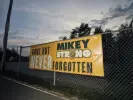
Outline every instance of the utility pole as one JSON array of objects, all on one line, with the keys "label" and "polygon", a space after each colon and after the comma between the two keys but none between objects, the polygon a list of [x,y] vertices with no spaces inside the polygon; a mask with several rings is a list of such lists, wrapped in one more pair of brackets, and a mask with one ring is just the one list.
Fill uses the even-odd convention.
[{"label": "utility pole", "polygon": [[13,1],[14,0],[10,0],[8,11],[6,20],[5,29],[3,41],[3,54],[2,59],[1,70],[4,74],[5,71],[6,61],[6,56],[7,46],[8,34],[10,23],[10,18],[12,9]]}]

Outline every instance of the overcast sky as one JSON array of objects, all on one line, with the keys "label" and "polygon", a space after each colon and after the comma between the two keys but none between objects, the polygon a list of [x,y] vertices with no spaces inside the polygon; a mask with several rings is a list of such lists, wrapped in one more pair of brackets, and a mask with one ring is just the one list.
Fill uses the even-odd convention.
[{"label": "overcast sky", "polygon": [[[133,0],[14,0],[14,1],[11,18],[9,37],[8,41],[8,45],[29,45],[47,42],[57,40],[59,36],[69,36],[71,31],[74,27],[79,26],[81,22],[83,22],[88,23],[91,27],[95,27],[101,25],[102,25],[103,29],[108,28],[113,29],[113,30],[117,29],[120,24],[130,21],[133,17]],[[9,2],[9,0],[0,0],[0,43],[2,43],[3,34],[4,32],[4,28]]]}]

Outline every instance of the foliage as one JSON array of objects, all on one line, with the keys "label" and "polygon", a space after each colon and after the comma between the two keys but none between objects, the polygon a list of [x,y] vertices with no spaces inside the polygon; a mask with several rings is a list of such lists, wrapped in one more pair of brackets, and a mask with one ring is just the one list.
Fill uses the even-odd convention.
[{"label": "foliage", "polygon": [[[9,62],[18,62],[19,58],[19,54],[17,52],[14,48],[10,49],[7,48],[6,55],[6,61]],[[20,57],[21,61],[27,62],[29,59],[30,58],[22,56]],[[0,48],[0,61],[2,61],[2,52],[3,54],[2,48]],[[11,56],[13,59],[10,61]]]},{"label": "foliage", "polygon": [[133,28],[133,19],[130,23],[130,24],[125,23],[127,24],[121,24],[121,26],[119,28],[119,32],[118,36],[121,38],[123,38],[132,37],[133,35],[133,30],[126,30],[124,29]]},{"label": "foliage", "polygon": [[76,38],[78,35],[78,27],[74,28],[76,29],[72,29],[72,31],[70,35],[70,39]]},{"label": "foliage", "polygon": [[103,33],[103,31],[101,27],[100,25],[100,27],[96,27],[94,33],[94,34],[98,34]]},{"label": "foliage", "polygon": [[67,39],[66,35],[64,38],[63,36],[63,40],[67,40]]},{"label": "foliage", "polygon": [[80,23],[82,24],[78,27],[75,27],[75,29],[72,29],[72,31],[70,35],[70,39],[74,38],[79,37],[90,35],[91,29],[88,25],[87,23]]}]

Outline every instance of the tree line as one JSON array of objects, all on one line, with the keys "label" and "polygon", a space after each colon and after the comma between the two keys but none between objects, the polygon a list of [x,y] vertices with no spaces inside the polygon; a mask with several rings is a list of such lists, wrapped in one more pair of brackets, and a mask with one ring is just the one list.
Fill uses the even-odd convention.
[{"label": "tree line", "polygon": [[[27,56],[20,56],[19,55],[19,53],[13,48],[11,49],[7,48],[6,55],[6,61],[9,62],[18,62],[19,60],[19,58],[20,57],[21,62],[28,62],[29,61],[29,57]],[[2,61],[2,57],[3,51],[1,47],[0,48],[0,63]]]},{"label": "tree line", "polygon": [[[96,27],[94,31],[94,34],[102,34],[104,32],[108,32],[107,34],[102,35],[103,46],[103,50],[105,57],[104,55],[104,59],[107,59],[107,61],[114,62],[114,57],[116,57],[116,53],[115,51],[119,49],[121,50],[117,53],[117,55],[121,52],[125,54],[127,53],[127,49],[130,50],[132,49],[128,47],[129,42],[131,46],[132,43],[131,42],[133,39],[133,30],[123,30],[129,28],[133,28],[133,19],[129,24],[125,23],[127,24],[121,24],[118,30],[118,33],[116,37],[113,37],[113,34],[111,29],[107,29],[104,31],[103,30],[101,27]],[[91,31],[91,27],[86,23],[80,23],[82,24],[78,27],[75,27],[70,33],[70,39],[77,38],[77,37],[81,37],[90,35]],[[18,52],[16,52],[14,48],[10,49],[7,48],[7,51],[6,60],[9,61],[17,62],[19,60],[19,56]],[[29,57],[20,56],[21,60],[22,61],[28,61],[29,59]],[[0,62],[2,59],[2,52],[3,54],[2,48],[0,48]],[[67,38],[68,37],[64,37],[63,40],[66,40]],[[122,44],[125,44],[123,48]],[[121,57],[120,54],[119,57]],[[123,49],[125,48],[126,50]]]},{"label": "tree line", "polygon": [[[124,78],[125,80],[130,81],[129,77],[131,76],[131,72],[133,64],[133,56],[132,58],[133,52],[133,29],[130,28],[133,28],[133,20],[131,20],[129,24],[125,23],[126,24],[121,24],[118,29],[118,32],[114,33],[113,32],[111,29],[105,29],[105,32],[100,26],[95,28],[94,33],[94,35],[98,34],[102,34],[102,38],[103,56],[104,66],[106,66],[105,69],[105,76],[108,77],[107,79],[111,80],[117,77],[120,80],[124,79],[122,77],[124,76],[126,78]],[[70,34],[70,39],[73,39],[78,37],[89,36],[91,32],[91,27],[86,23],[80,23],[82,24],[78,27],[73,28]],[[66,40],[67,38],[68,37],[64,37],[63,40]],[[115,37],[114,35],[115,33]],[[106,34],[103,34],[104,33]]]},{"label": "tree line", "polygon": [[[80,23],[82,24],[78,27],[76,27],[73,29],[72,30],[70,33],[70,37],[69,38],[71,39],[79,37],[87,36],[90,35],[91,31],[91,27],[88,27],[90,26],[86,23]],[[129,28],[132,28],[133,26],[133,20],[131,20],[130,24],[124,23],[126,24],[121,24],[118,30],[119,34],[118,35],[119,37],[124,36],[129,34],[129,31],[131,31],[131,30],[121,31],[121,30]],[[110,35],[111,38],[113,35],[112,32],[112,30],[110,29],[105,29],[105,30],[104,32],[102,28],[101,27],[101,26],[97,27],[96,27],[93,34],[96,35],[94,34],[98,34],[107,33],[105,32],[112,34],[112,35]],[[67,38],[66,35],[63,39],[64,40],[68,39]]]},{"label": "tree line", "polygon": [[[105,30],[104,32],[102,28],[101,27],[101,26],[95,28],[93,35],[94,33],[94,35],[98,34],[103,34],[102,37],[103,45],[104,58],[111,62],[115,61],[114,60],[115,55],[116,57],[116,51],[117,53],[119,48],[121,52],[123,48],[121,48],[122,46],[120,45],[125,44],[124,46],[125,49],[130,48],[127,46],[129,45],[124,43],[128,42],[127,43],[133,44],[130,42],[133,40],[132,36],[133,38],[133,29],[126,30],[124,29],[133,28],[133,20],[131,20],[129,24],[125,23],[126,24],[121,24],[118,29],[118,32],[114,33],[115,35],[114,37],[113,32],[111,29],[105,29]],[[79,37],[89,36],[91,33],[91,27],[88,27],[90,26],[86,23],[80,23],[82,24],[78,27],[75,27],[70,33],[70,37],[68,38],[73,39]],[[66,40],[67,38],[68,37],[64,37],[63,40]],[[125,51],[127,50],[123,51],[123,53],[127,52]],[[107,33],[105,34],[102,33]],[[118,53],[117,54],[118,56]]]}]

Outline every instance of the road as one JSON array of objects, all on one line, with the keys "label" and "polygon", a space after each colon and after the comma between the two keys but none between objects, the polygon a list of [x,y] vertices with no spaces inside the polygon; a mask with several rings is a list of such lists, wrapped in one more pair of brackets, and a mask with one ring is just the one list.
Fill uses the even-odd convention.
[{"label": "road", "polygon": [[0,75],[0,100],[68,100],[68,99],[55,95],[43,90],[38,89],[34,87],[24,84],[14,80],[15,81],[8,79],[10,78],[6,78]]}]

